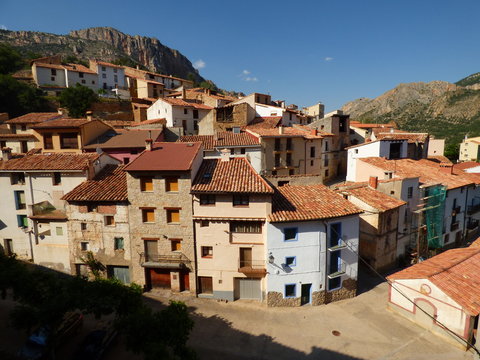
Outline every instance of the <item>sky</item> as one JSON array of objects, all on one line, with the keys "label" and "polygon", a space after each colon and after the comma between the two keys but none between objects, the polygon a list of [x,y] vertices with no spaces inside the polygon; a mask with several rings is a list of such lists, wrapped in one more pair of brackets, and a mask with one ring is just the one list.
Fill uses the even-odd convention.
[{"label": "sky", "polygon": [[127,34],[156,37],[165,45],[178,50],[190,59],[202,76],[215,82],[220,88],[248,93],[254,92],[269,93],[274,100],[286,100],[287,104],[296,104],[301,107],[323,102],[327,111],[338,109],[346,102],[362,97],[373,98],[393,88],[400,83],[439,80],[454,82],[480,70],[480,29],[478,25],[480,1],[476,0],[327,0],[199,1],[144,0],[135,2],[119,0],[76,0],[0,0],[0,28],[11,30],[26,30],[65,34],[72,30],[98,26],[111,26]]}]

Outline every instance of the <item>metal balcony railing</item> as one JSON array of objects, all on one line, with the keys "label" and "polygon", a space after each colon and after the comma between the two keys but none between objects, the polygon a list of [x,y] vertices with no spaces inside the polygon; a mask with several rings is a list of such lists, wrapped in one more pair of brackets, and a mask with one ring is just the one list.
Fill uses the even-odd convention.
[{"label": "metal balcony railing", "polygon": [[182,253],[174,254],[165,254],[165,255],[142,253],[141,256],[141,261],[142,265],[146,263],[170,264],[173,265],[177,264],[180,265],[189,265],[191,261]]},{"label": "metal balcony railing", "polygon": [[458,221],[456,222],[451,224],[450,229],[450,231],[455,231],[459,229],[459,223]]},{"label": "metal balcony railing", "polygon": [[471,215],[479,211],[480,211],[480,204],[474,204],[476,205],[472,205],[468,206],[467,210],[467,214],[470,215]]},{"label": "metal balcony railing", "polygon": [[238,271],[243,273],[246,274],[265,274],[266,272],[266,264],[264,260],[244,260],[240,259],[238,263]]}]

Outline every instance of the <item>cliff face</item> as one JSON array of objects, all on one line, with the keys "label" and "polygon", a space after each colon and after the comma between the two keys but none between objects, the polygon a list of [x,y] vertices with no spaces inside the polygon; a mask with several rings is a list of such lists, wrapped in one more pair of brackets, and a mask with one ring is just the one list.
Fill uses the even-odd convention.
[{"label": "cliff face", "polygon": [[422,82],[401,84],[374,99],[362,98],[347,103],[341,108],[345,113],[350,114],[352,119],[364,122],[372,122],[385,123],[393,121],[404,130],[429,132],[439,138],[446,138],[451,142],[457,142],[467,133],[472,136],[480,134],[480,92],[478,84],[463,86],[442,81],[434,81],[427,83]]},{"label": "cliff face", "polygon": [[60,35],[29,31],[16,31],[0,30],[0,42],[8,43],[16,48],[24,54],[35,53],[43,56],[47,55],[60,54],[64,56],[73,55],[81,59],[97,58],[106,61],[111,61],[122,58],[126,58],[147,68],[152,71],[175,76],[186,78],[191,74],[199,82],[204,80],[188,59],[178,51],[165,46],[156,38],[143,37],[138,35],[134,36],[125,34],[115,29],[106,27],[96,27],[72,31],[67,35]]}]

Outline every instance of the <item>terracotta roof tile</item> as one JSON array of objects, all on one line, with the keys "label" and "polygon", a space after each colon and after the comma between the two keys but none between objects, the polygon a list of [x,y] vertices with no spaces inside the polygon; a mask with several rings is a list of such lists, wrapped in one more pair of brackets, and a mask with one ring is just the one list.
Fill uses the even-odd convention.
[{"label": "terracotta roof tile", "polygon": [[276,116],[274,117],[257,117],[252,120],[249,124],[247,124],[246,128],[253,130],[258,129],[270,129],[277,128],[281,122],[282,118],[281,116]]},{"label": "terracotta roof tile", "polygon": [[33,134],[25,133],[23,134],[0,134],[0,139],[35,139],[36,141],[36,137]]},{"label": "terracotta roof tile", "polygon": [[455,169],[465,170],[471,168],[480,166],[480,163],[478,162],[468,161],[466,162],[462,162],[454,165]]},{"label": "terracotta roof tile", "polygon": [[342,193],[347,193],[359,199],[369,205],[373,207],[382,212],[396,208],[406,204],[406,201],[398,200],[388,195],[364,185],[364,186],[338,191]]},{"label": "terracotta roof tile", "polygon": [[471,315],[478,315],[480,312],[480,247],[474,246],[472,247],[448,250],[431,258],[389,276],[388,280],[413,279],[427,279],[437,286],[446,294],[463,307],[465,311]]},{"label": "terracotta roof tile", "polygon": [[156,130],[133,130],[123,131],[119,133],[113,132],[108,132],[102,135],[87,145],[82,148],[87,149],[93,149],[100,148],[104,149],[127,148],[145,148],[145,139],[153,139],[155,142],[161,134],[163,130]]},{"label": "terracotta roof tile", "polygon": [[39,67],[49,68],[60,69],[64,70],[65,69],[69,71],[86,73],[93,74],[97,75],[97,73],[89,68],[84,66],[85,65],[77,64],[60,64],[62,65],[56,64],[49,64],[37,62],[35,62],[36,66]]},{"label": "terracotta roof tile", "polygon": [[360,158],[358,160],[369,164],[383,170],[392,171],[394,176],[407,177],[419,177],[421,183],[428,185],[432,185],[441,183],[449,189],[453,189],[475,183],[465,175],[459,176],[447,173],[441,170],[441,168],[435,163],[426,159],[418,160],[407,159],[389,160],[379,157],[372,157],[370,158]]},{"label": "terracotta roof tile", "polygon": [[253,168],[245,158],[232,158],[228,161],[223,161],[220,159],[205,159],[194,181],[192,188],[192,193],[260,193],[269,194],[273,193],[273,189],[268,184]]},{"label": "terracotta roof tile", "polygon": [[116,68],[120,68],[122,69],[124,68],[123,66],[110,63],[103,61],[95,60],[92,62],[99,64],[97,65],[106,66],[112,67]]},{"label": "terracotta roof tile", "polygon": [[30,113],[5,121],[5,123],[12,124],[25,124],[40,123],[49,120],[61,117],[63,116],[57,112],[45,112],[43,113]]},{"label": "terracotta roof tile", "polygon": [[283,127],[282,129],[283,133],[280,133],[280,127],[272,129],[258,128],[252,130],[247,126],[246,131],[255,135],[265,137],[302,137],[306,139],[321,139],[325,137],[317,132],[315,136],[310,132],[314,129],[310,129],[310,131],[306,131],[298,128],[288,127]]},{"label": "terracotta roof tile", "polygon": [[0,171],[21,170],[65,170],[82,171],[88,169],[90,163],[97,159],[100,155],[95,153],[85,154],[52,153],[51,153],[45,153],[39,154],[30,155],[15,159],[12,159],[2,163],[0,167]]},{"label": "terracotta roof tile", "polygon": [[205,105],[205,104],[198,103],[192,100],[185,99],[169,98],[161,98],[163,99],[158,99],[165,102],[171,105],[175,106],[192,107],[196,109],[200,109],[209,110],[213,109],[213,107]]},{"label": "terracotta roof tile", "polygon": [[166,125],[166,119],[164,118],[157,118],[159,119],[154,119],[142,121],[143,122],[134,123],[131,125],[132,127],[137,126],[153,124],[161,124]]},{"label": "terracotta roof tile", "polygon": [[89,122],[91,120],[86,119],[64,118],[58,118],[60,119],[55,119],[43,122],[39,124],[32,127],[32,128],[36,129],[45,128],[77,128]]},{"label": "terracotta roof tile", "polygon": [[[434,161],[438,163],[451,164],[452,164],[451,160],[446,157],[442,155],[430,155],[429,157],[428,155],[428,160]],[[456,166],[457,168],[457,165]]]},{"label": "terracotta roof tile", "polygon": [[374,130],[374,133],[377,140],[406,140],[410,143],[422,143],[426,142],[429,137],[429,133],[413,133],[397,130],[392,129],[387,132],[382,129]]},{"label": "terracotta roof tile", "polygon": [[352,121],[351,119],[350,124],[350,126],[353,127],[364,129],[387,129],[394,128],[396,127],[392,124],[381,124],[365,123],[361,123],[357,121]]},{"label": "terracotta roof tile", "polygon": [[319,184],[317,185],[298,186],[294,185],[285,185],[281,187],[277,187],[273,197],[272,212],[269,216],[269,222],[276,222],[301,221],[334,218],[362,213],[362,211],[350,202],[324,185]]},{"label": "terracotta roof tile", "polygon": [[246,133],[221,132],[217,132],[217,140],[214,135],[199,135],[181,136],[178,141],[181,142],[202,142],[205,150],[212,150],[215,148],[225,147],[240,146],[260,146],[258,138]]},{"label": "terracotta roof tile", "polygon": [[126,201],[128,197],[126,174],[123,170],[124,166],[110,165],[106,165],[95,177],[94,179],[85,181],[63,196],[62,200],[73,201]]},{"label": "terracotta roof tile", "polygon": [[198,153],[202,147],[201,143],[181,143],[177,142],[173,143],[163,142],[154,143],[151,151],[146,150],[142,153],[125,167],[125,171],[187,171],[191,169],[194,160]]}]

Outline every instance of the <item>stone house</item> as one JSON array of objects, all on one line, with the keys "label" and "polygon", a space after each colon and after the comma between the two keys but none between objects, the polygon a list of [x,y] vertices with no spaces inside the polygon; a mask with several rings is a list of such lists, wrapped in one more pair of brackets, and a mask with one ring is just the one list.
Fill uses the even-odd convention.
[{"label": "stone house", "polygon": [[127,172],[127,179],[132,267],[132,276],[131,280],[148,288],[166,288],[175,291],[189,291],[196,295],[196,281],[194,233],[192,219],[193,207],[190,192],[193,180],[202,162],[203,151],[201,143],[157,143],[147,145],[147,149],[123,169]]},{"label": "stone house", "polygon": [[114,277],[125,283],[129,283],[131,278],[131,253],[127,190],[126,174],[122,165],[107,165],[92,179],[84,181],[62,197],[67,203],[66,208],[70,262],[73,275],[87,275],[87,268],[84,262],[88,252],[92,253],[95,259],[105,266],[105,276]]},{"label": "stone house", "polygon": [[266,285],[265,281],[266,271],[265,257],[266,229],[265,220],[271,209],[271,198],[273,190],[255,171],[245,158],[231,158],[229,152],[224,152],[220,159],[210,159],[204,160],[192,187],[195,231],[197,252],[199,296],[230,300],[243,299],[264,300]]},{"label": "stone house", "polygon": [[359,238],[359,215],[362,211],[350,202],[323,185],[285,185],[277,188],[273,197],[272,212],[268,217],[267,230],[267,305],[272,306],[298,306],[307,304],[318,305],[356,296]]},{"label": "stone house", "polygon": [[4,250],[8,253],[15,253],[19,258],[28,259],[37,264],[65,272],[71,273],[68,245],[67,218],[63,196],[85,180],[93,178],[101,169],[110,164],[118,164],[118,160],[112,158],[106,154],[62,154],[58,153],[34,154],[21,157],[12,157],[7,148],[2,150],[3,159],[0,163],[0,191],[2,198],[0,205],[0,236]]}]

